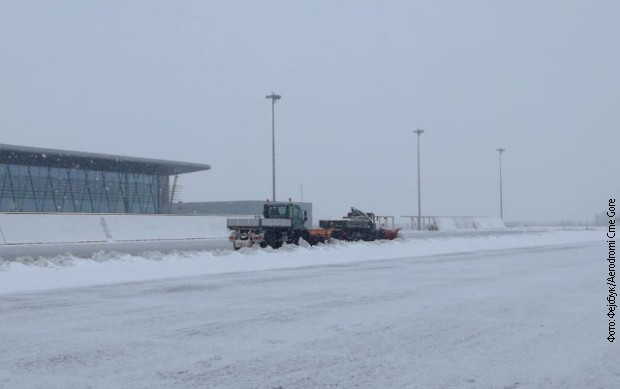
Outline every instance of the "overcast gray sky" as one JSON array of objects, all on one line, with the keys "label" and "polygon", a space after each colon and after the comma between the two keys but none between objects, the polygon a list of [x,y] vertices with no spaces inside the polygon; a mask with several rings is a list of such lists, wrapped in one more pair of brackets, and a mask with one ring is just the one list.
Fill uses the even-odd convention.
[{"label": "overcast gray sky", "polygon": [[263,199],[271,196],[271,106],[265,95],[273,91],[283,96],[276,106],[277,191],[279,199],[299,199],[302,184],[305,200],[313,202],[315,218],[341,216],[351,206],[395,216],[417,214],[415,128],[422,128],[422,209],[426,215],[499,215],[498,147],[504,147],[504,211],[507,221],[586,220],[604,209],[609,198],[620,194],[618,163],[620,88],[620,3],[616,1],[180,1],[5,1],[0,1],[0,143],[118,154],[212,164],[211,171],[182,176],[181,201]]}]

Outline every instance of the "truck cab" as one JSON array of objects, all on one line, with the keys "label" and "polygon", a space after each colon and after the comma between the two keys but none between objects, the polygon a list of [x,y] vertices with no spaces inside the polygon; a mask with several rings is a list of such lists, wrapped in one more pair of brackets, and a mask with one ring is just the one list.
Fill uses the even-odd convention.
[{"label": "truck cab", "polygon": [[289,202],[290,203],[265,203],[263,211],[263,217],[267,219],[287,219],[291,220],[291,229],[297,231],[305,229],[304,223],[308,220],[306,210],[302,210],[300,206]]}]

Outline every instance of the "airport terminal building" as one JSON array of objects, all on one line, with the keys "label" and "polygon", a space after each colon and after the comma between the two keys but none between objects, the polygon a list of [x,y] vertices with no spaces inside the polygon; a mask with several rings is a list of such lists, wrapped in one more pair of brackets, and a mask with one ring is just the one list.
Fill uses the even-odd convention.
[{"label": "airport terminal building", "polygon": [[211,169],[210,165],[92,153],[0,144],[0,212],[60,212],[155,214],[170,212],[171,204],[170,176]]}]

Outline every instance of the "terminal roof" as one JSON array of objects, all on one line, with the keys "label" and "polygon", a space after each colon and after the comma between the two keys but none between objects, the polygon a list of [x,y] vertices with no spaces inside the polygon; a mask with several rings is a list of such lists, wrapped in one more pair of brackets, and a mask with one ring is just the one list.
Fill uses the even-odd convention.
[{"label": "terminal roof", "polygon": [[0,163],[28,165],[33,166],[56,167],[94,170],[167,175],[173,175],[208,170],[212,167],[207,164],[202,164],[132,157],[106,154],[63,150],[0,144]]}]

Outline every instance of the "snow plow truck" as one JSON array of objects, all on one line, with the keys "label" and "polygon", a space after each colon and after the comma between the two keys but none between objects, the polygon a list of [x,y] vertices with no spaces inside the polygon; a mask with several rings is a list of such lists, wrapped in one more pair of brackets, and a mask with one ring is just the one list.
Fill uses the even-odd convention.
[{"label": "snow plow truck", "polygon": [[269,202],[264,205],[263,214],[252,217],[231,217],[227,219],[227,227],[231,232],[229,239],[232,243],[235,250],[245,247],[250,247],[254,246],[278,248],[285,244],[299,244],[300,238],[312,245],[328,242],[332,239],[348,241],[371,241],[379,239],[395,239],[398,235],[399,229],[390,229],[378,228],[373,213],[366,213],[352,207],[350,212],[340,220],[319,220],[319,228],[306,228],[305,223],[308,219],[306,211],[301,209],[299,205],[288,202]]}]

